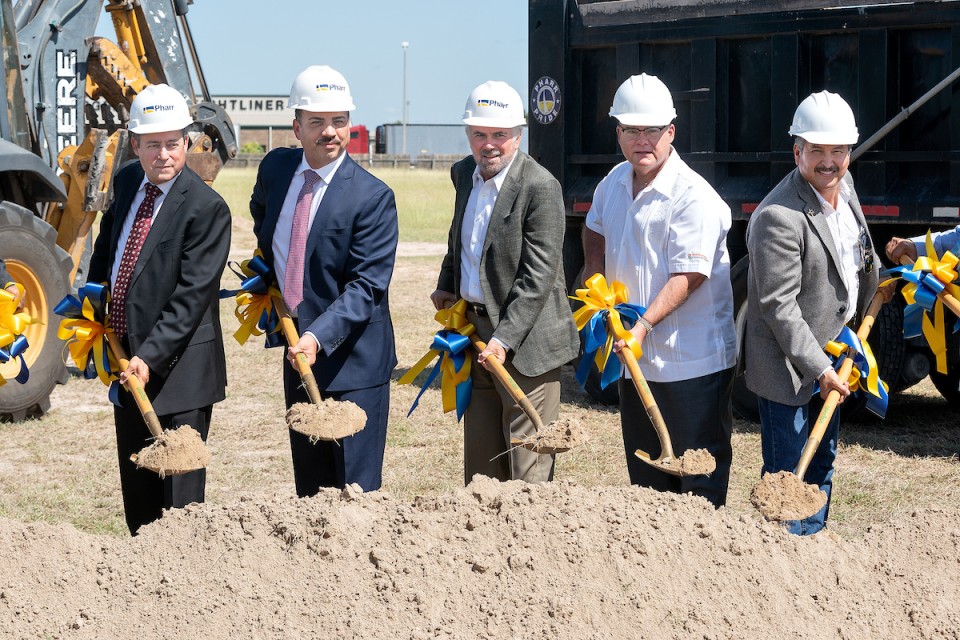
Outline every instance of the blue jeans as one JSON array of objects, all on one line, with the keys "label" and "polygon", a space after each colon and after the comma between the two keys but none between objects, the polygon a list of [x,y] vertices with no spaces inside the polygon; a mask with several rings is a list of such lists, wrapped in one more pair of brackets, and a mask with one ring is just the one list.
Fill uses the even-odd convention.
[{"label": "blue jeans", "polygon": [[[784,470],[794,473],[809,434],[809,417],[810,403],[794,407],[758,397],[758,401],[761,423],[761,439],[763,463],[762,473],[773,473]],[[803,520],[783,522],[785,527],[790,533],[798,535],[810,535],[822,529],[828,516],[832,486],[833,464],[836,458],[840,416],[839,406],[831,420],[804,476],[803,481],[819,486],[828,498],[825,506],[816,514]]]}]

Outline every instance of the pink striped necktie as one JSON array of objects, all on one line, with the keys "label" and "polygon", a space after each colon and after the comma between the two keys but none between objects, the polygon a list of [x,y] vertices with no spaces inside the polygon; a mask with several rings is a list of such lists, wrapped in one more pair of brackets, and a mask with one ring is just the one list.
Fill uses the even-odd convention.
[{"label": "pink striped necktie", "polygon": [[127,239],[116,279],[114,283],[111,299],[110,314],[110,323],[118,335],[125,336],[128,332],[125,304],[133,271],[136,265],[138,258],[151,226],[156,198],[163,192],[152,183],[146,183],[145,188],[145,196],[136,213],[133,225]]},{"label": "pink striped necktie", "polygon": [[294,312],[303,298],[303,289],[305,254],[309,225],[309,219],[313,196],[313,187],[321,179],[313,170],[309,169],[303,172],[304,182],[297,199],[291,229],[289,250],[284,280],[283,296],[289,309]]}]

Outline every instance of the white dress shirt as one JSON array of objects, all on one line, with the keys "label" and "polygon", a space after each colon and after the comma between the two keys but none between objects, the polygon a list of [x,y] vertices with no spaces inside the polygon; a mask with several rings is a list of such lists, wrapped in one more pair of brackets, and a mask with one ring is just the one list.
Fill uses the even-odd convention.
[{"label": "white dress shirt", "polygon": [[[111,291],[115,289],[115,284],[125,248],[134,224],[137,212],[146,197],[146,186],[150,180],[145,176],[140,185],[128,211],[124,219],[117,245],[115,249],[115,253],[110,281]],[[161,184],[154,184],[162,192],[155,198],[153,212],[151,216],[151,227],[166,197],[180,173],[173,178]]]},{"label": "white dress shirt", "polygon": [[[304,171],[314,171],[320,178],[314,185],[307,230],[308,237],[318,209],[325,193],[336,171],[341,165],[346,154],[342,153],[335,161],[315,170],[310,167],[304,155],[293,176],[279,214],[272,241],[272,247],[274,255],[274,272],[282,294],[283,292],[286,266],[288,258],[294,215],[299,194],[304,184]],[[290,309],[291,314],[295,317],[296,309]],[[306,273],[307,261],[305,257],[304,270]]]},{"label": "white dress shirt", "polygon": [[465,208],[461,230],[461,269],[460,296],[470,302],[486,304],[480,284],[480,267],[486,234],[493,209],[505,179],[516,158],[515,154],[506,167],[490,179],[484,181],[478,165],[473,174],[473,186]]},{"label": "white dress shirt", "polygon": [[585,224],[605,239],[605,271],[607,282],[620,281],[626,285],[630,303],[648,306],[664,287],[673,273],[700,273],[707,278],[679,307],[662,319],[644,339],[640,369],[646,378],[655,382],[674,382],[708,375],[734,366],[737,355],[729,258],[725,240],[732,221],[729,207],[701,176],[688,167],[673,148],[653,182],[633,197],[633,166],[626,161],[617,165],[598,185]]},{"label": "white dress shirt", "polygon": [[843,323],[849,322],[856,315],[859,293],[859,273],[863,265],[860,244],[861,228],[849,204],[852,195],[849,186],[844,180],[840,182],[837,208],[835,209],[821,195],[815,188],[813,189],[820,203],[823,214],[828,223],[833,241],[841,263],[841,273],[847,292],[847,311]]}]

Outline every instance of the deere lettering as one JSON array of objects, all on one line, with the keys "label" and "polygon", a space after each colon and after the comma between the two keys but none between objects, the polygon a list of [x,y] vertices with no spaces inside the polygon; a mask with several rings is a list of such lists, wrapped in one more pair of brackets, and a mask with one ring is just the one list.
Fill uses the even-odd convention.
[{"label": "deere lettering", "polygon": [[57,78],[56,101],[57,124],[56,128],[58,153],[67,147],[77,144],[78,124],[78,102],[75,94],[78,83],[76,67],[77,61],[77,50],[66,51],[56,50],[56,70]]}]

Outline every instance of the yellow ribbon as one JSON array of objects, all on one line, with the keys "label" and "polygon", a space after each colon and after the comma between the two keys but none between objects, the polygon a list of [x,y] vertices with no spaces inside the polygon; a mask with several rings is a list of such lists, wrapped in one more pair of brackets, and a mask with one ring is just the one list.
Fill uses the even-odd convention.
[{"label": "yellow ribbon", "polygon": [[[441,379],[442,403],[444,413],[456,410],[456,391],[457,385],[470,379],[471,357],[466,357],[461,368],[457,372],[456,365],[450,353],[432,348],[398,380],[398,384],[411,384],[420,373],[438,356],[442,358],[440,363]],[[461,299],[448,309],[442,309],[436,312],[434,319],[442,325],[444,330],[458,333],[464,337],[468,337],[475,332],[475,328],[466,318],[466,301]]]},{"label": "yellow ribbon", "polygon": [[[863,348],[862,354],[867,362],[868,373],[867,378],[867,391],[873,395],[879,397],[879,386],[883,384],[884,390],[888,389],[887,384],[880,380],[878,367],[872,350],[867,341],[860,341]],[[831,339],[824,348],[827,353],[837,358],[846,353],[851,346]],[[855,364],[849,375],[848,384],[852,394],[860,388],[860,382],[863,374]]]},{"label": "yellow ribbon", "polygon": [[58,339],[68,341],[68,349],[74,361],[81,370],[85,369],[89,357],[92,352],[98,377],[105,385],[109,386],[111,381],[120,379],[116,373],[119,369],[119,364],[111,349],[107,346],[106,336],[108,332],[113,332],[112,328],[106,327],[100,322],[96,320],[94,308],[89,299],[84,298],[82,306],[82,314],[85,319],[76,319],[66,318],[61,320],[58,330]]},{"label": "yellow ribbon", "polygon": [[[933,242],[931,233],[928,229],[925,240],[926,256],[918,258],[914,263],[913,271],[929,271],[944,287],[944,291],[960,299],[960,286],[954,283],[958,277],[957,265],[960,259],[947,250],[942,257],[938,256]],[[933,311],[933,322],[925,312],[922,318],[922,331],[936,360],[937,371],[945,375],[948,371],[947,360],[946,331],[942,301],[938,295]],[[916,304],[915,294],[918,288],[917,283],[910,283],[903,287],[902,293],[908,304]]]},{"label": "yellow ribbon", "polygon": [[281,299],[282,295],[278,288],[272,283],[267,284],[264,280],[268,276],[250,268],[250,263],[256,259],[263,259],[261,251],[257,249],[254,254],[254,258],[242,261],[240,265],[241,272],[248,278],[256,276],[261,276],[262,285],[266,285],[266,292],[253,292],[240,289],[235,296],[236,308],[234,313],[241,326],[234,334],[235,339],[242,345],[252,336],[261,336],[265,332],[258,327],[261,317],[268,317],[267,328],[272,333],[281,329],[278,322],[271,328],[271,320],[277,316],[274,307],[274,297]]},{"label": "yellow ribbon", "polygon": [[638,360],[642,355],[642,348],[630,330],[625,328],[616,305],[628,302],[628,291],[623,283],[614,280],[609,286],[603,274],[592,275],[585,283],[586,288],[576,290],[576,295],[568,297],[582,302],[583,306],[573,313],[578,332],[581,331],[596,314],[605,311],[609,312],[610,323],[613,329],[613,335],[608,335],[604,347],[597,351],[594,361],[600,371],[604,371],[615,339],[623,339]]},{"label": "yellow ribbon", "polygon": [[[17,312],[16,296],[5,289],[0,289],[0,349],[9,346],[30,324],[42,324],[39,319],[31,316],[26,312]],[[24,287],[18,283],[9,283],[18,288],[20,300],[24,293]]]}]

